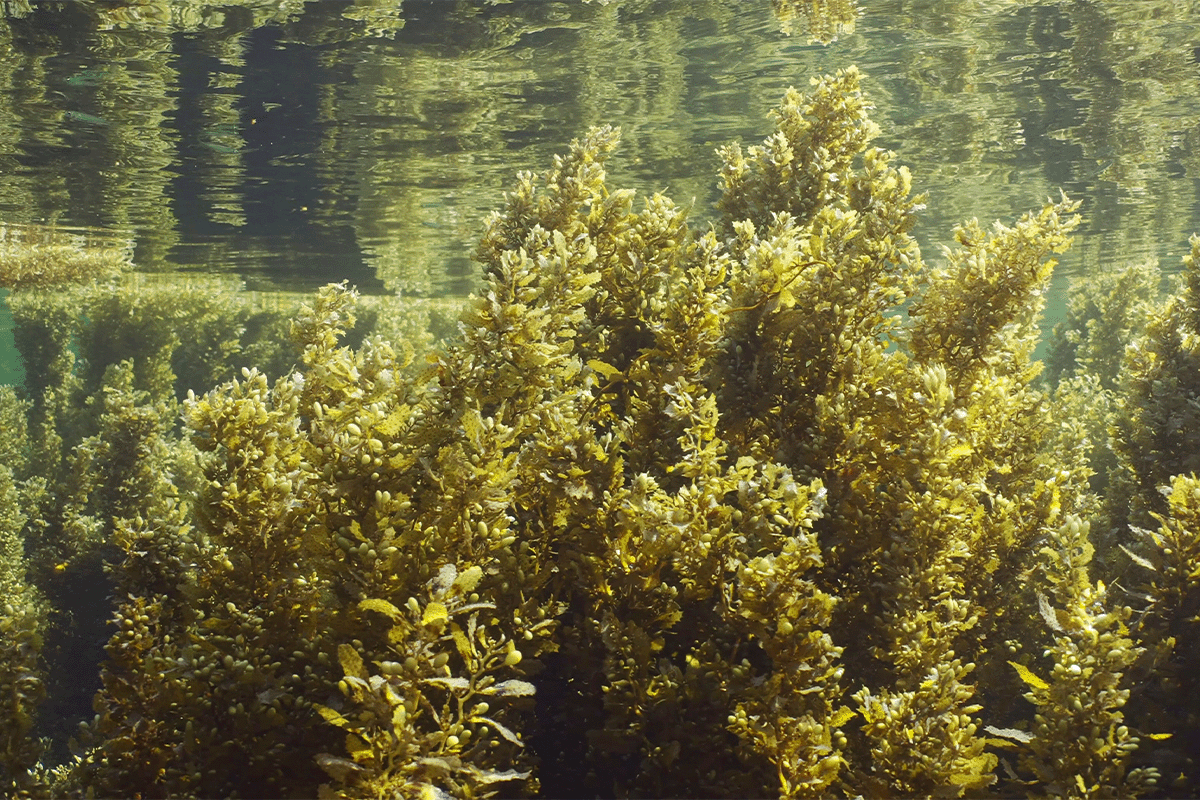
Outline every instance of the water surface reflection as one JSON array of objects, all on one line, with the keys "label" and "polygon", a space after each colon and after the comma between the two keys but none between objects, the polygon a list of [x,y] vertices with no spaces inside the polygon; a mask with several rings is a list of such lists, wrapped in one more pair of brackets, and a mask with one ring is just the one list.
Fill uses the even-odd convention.
[{"label": "water surface reflection", "polygon": [[641,0],[487,3],[406,0],[401,7],[364,2],[175,2],[147,5],[43,4],[9,16],[0,31],[0,221],[98,228],[127,239],[142,269],[235,273],[257,288],[304,289],[345,278],[365,290],[437,295],[463,293],[473,286],[472,250],[486,214],[499,206],[516,169],[540,169],[590,124],[615,123],[625,131],[613,182],[694,202],[693,216],[706,218],[715,195],[713,148],[732,139],[757,140],[769,129],[764,115],[788,85],[803,85],[815,74],[855,63],[866,73],[884,143],[898,152],[930,199],[920,236],[927,246],[946,240],[952,223],[968,216],[1008,219],[1063,189],[1084,199],[1087,225],[1063,269],[1078,272],[1157,255],[1172,269],[1196,223],[1199,74],[1191,3],[1126,0],[1107,2],[872,2],[852,30],[827,47],[783,31],[771,4],[728,0]]}]

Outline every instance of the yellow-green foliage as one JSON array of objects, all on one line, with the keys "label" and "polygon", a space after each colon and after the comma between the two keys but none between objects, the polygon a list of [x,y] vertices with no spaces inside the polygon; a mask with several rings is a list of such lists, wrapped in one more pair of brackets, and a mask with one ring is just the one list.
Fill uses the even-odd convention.
[{"label": "yellow-green foliage", "polygon": [[1151,542],[1150,553],[1154,562],[1150,567],[1155,572],[1150,582],[1149,591],[1155,604],[1155,615],[1165,620],[1184,620],[1193,622],[1200,605],[1200,571],[1197,567],[1200,562],[1200,483],[1194,475],[1180,475],[1173,477],[1168,495],[1169,515],[1155,515],[1161,525],[1158,531],[1140,531]]},{"label": "yellow-green foliage", "polygon": [[135,388],[149,392],[156,398],[170,397],[229,378],[243,365],[262,362],[262,366],[280,372],[297,358],[296,351],[272,352],[266,344],[286,337],[286,319],[294,313],[296,304],[275,310],[256,310],[230,281],[211,279],[159,279],[128,276],[119,280],[92,282],[51,291],[32,290],[16,292],[8,299],[14,315],[14,336],[26,367],[25,392],[39,404],[45,391],[78,393],[66,399],[74,402],[97,393],[108,365],[129,359],[134,365]]},{"label": "yellow-green foliage", "polygon": [[1039,612],[1054,635],[1054,644],[1045,653],[1052,659],[1048,682],[1025,667],[1013,662],[1030,691],[1024,696],[1037,707],[1029,749],[1020,762],[1041,781],[1042,793],[1049,796],[1108,797],[1132,797],[1155,785],[1157,769],[1137,769],[1127,773],[1127,762],[1140,741],[1122,722],[1129,689],[1121,687],[1121,678],[1142,650],[1133,646],[1124,623],[1132,616],[1129,607],[1108,609],[1105,583],[1090,581],[1087,568],[1094,554],[1086,523],[1071,515],[1050,536],[1041,553],[1050,595],[1038,594]]},{"label": "yellow-green foliage", "polygon": [[[1066,246],[1073,205],[1065,201],[988,234],[972,223],[958,230],[959,249],[947,252],[947,267],[926,272],[909,233],[919,203],[909,197],[908,171],[890,167],[890,154],[866,146],[873,133],[853,70],[821,83],[809,100],[790,94],[779,113],[780,132],[744,157],[738,147],[725,150],[725,219],[734,236],[729,248],[745,267],[730,278],[733,303],[723,375],[725,436],[735,451],[778,457],[806,478],[820,479],[829,492],[829,510],[817,524],[825,560],[824,586],[846,600],[835,624],[859,632],[845,657],[869,686],[856,693],[870,765],[850,774],[865,794],[976,790],[991,782],[995,758],[983,752],[969,676],[976,666],[955,651],[969,637],[986,642],[994,622],[979,630],[980,616],[997,612],[1035,537],[1075,502],[1084,468],[1043,450],[1048,428],[1045,399],[1029,385],[1037,370],[1030,359],[1041,292],[1053,266],[1046,256]],[[911,297],[914,322],[907,330],[888,311]]]},{"label": "yellow-green foliage", "polygon": [[[426,784],[459,794],[489,793],[504,779],[531,782],[528,737],[577,749],[608,778],[597,792],[821,795],[835,785],[904,792],[967,791],[988,785],[995,762],[977,732],[971,664],[956,655],[1037,531],[1071,502],[1071,472],[1038,453],[1040,399],[1030,387],[1029,335],[1048,254],[1066,241],[1063,204],[989,235],[967,228],[949,268],[933,275],[905,354],[898,320],[885,313],[912,295],[923,265],[908,231],[918,203],[908,198],[909,175],[867,144],[872,132],[853,70],[820,82],[810,99],[791,93],[779,111],[781,131],[760,148],[725,150],[727,244],[713,232],[694,234],[672,202],[656,195],[634,212],[632,192],[607,190],[602,169],[617,132],[596,129],[541,179],[525,174],[479,247],[486,285],[463,313],[463,333],[417,378],[382,340],[355,351],[337,345],[353,295],[329,289],[296,326],[306,369],[270,385],[255,371],[187,405],[209,485],[194,514],[218,570],[203,570],[188,604],[206,615],[171,641],[207,642],[259,676],[245,688],[208,690],[229,713],[218,750],[252,754],[240,785],[277,792],[307,774],[268,748],[311,753],[314,743],[265,736],[260,679],[298,701],[285,714],[296,730],[312,708],[351,736],[319,757],[333,795],[417,794]],[[168,719],[154,704],[127,712],[116,689],[135,668],[107,671],[111,707],[96,732],[121,742],[122,719]],[[517,703],[498,704],[485,722],[474,701],[511,680],[518,701],[537,687],[554,701],[536,720]],[[165,791],[225,792],[176,756],[160,784]],[[827,633],[839,617],[864,631],[849,655]],[[126,768],[102,745],[94,757],[112,792]],[[229,653],[228,614],[251,615],[243,650]],[[322,667],[299,679],[303,652],[284,643],[299,631]],[[185,705],[174,697],[170,724],[187,751]],[[336,659],[341,698],[319,694]],[[457,575],[473,575],[470,598],[455,594]],[[853,711],[844,676],[848,663],[859,689]],[[295,608],[305,619],[281,619],[278,608]],[[858,717],[853,746],[842,728]],[[517,642],[521,658],[498,660]]]},{"label": "yellow-green foliage", "polygon": [[1200,237],[1192,236],[1190,254],[1184,258],[1184,269],[1180,288],[1147,322],[1144,336],[1136,338],[1127,352],[1119,410],[1114,433],[1114,448],[1133,485],[1130,518],[1136,524],[1150,524],[1146,513],[1166,513],[1166,500],[1158,490],[1176,475],[1200,471]]},{"label": "yellow-green foliage", "polygon": [[1093,528],[1094,541],[1105,550],[1111,549],[1113,539],[1122,533],[1135,490],[1129,473],[1118,458],[1110,440],[1109,429],[1118,424],[1124,360],[1128,346],[1142,338],[1147,320],[1153,313],[1161,276],[1154,262],[1141,262],[1119,270],[1072,280],[1065,320],[1054,327],[1047,354],[1045,380],[1052,390],[1063,448],[1079,447],[1079,458],[1087,461],[1093,473],[1089,483],[1091,490],[1099,495],[1101,517]]},{"label": "yellow-green foliage", "polygon": [[1122,364],[1127,346],[1141,335],[1158,293],[1161,273],[1154,261],[1130,264],[1124,269],[1073,280],[1069,294],[1066,319],[1054,327],[1046,361],[1048,382],[1053,386],[1065,379],[1085,374],[1097,377],[1105,390],[1113,391],[1117,389]]},{"label": "yellow-green foliage", "polygon": [[[156,697],[162,688],[155,675],[142,669],[150,613],[162,606],[161,592],[189,591],[196,578],[190,561],[197,556],[182,534],[163,542],[147,532],[148,521],[159,516],[180,525],[192,515],[192,498],[204,480],[195,446],[179,436],[179,394],[191,386],[205,387],[233,373],[240,363],[254,363],[278,373],[291,368],[304,348],[287,340],[287,319],[295,315],[296,303],[266,304],[237,290],[227,281],[129,276],[106,280],[95,279],[50,290],[19,286],[9,298],[26,372],[23,403],[6,386],[0,454],[15,473],[14,490],[4,492],[14,551],[9,561],[43,585],[60,613],[92,616],[93,609],[82,607],[95,594],[105,594],[99,554],[116,545],[129,552],[121,570],[115,573],[119,596],[137,597],[132,644],[115,641],[109,649],[115,663],[135,663],[137,676],[118,687],[127,697],[144,691]],[[25,749],[12,751],[13,782],[43,787],[49,778],[22,774],[38,760],[29,728],[40,682],[40,635],[31,637],[47,612],[47,600],[37,599],[38,617],[12,617],[13,674],[25,675],[21,697],[12,695],[13,720],[4,727]],[[371,299],[368,317],[387,319],[379,328],[410,334],[415,347],[432,341],[426,329],[437,308],[397,308],[393,300]],[[123,773],[126,787],[158,781],[159,760],[137,750],[138,763]],[[82,630],[57,651],[72,656],[100,631]],[[142,739],[108,741],[114,765]],[[56,681],[78,683],[79,664],[57,663]],[[86,763],[73,780],[86,773],[92,785],[103,786],[107,773]],[[10,598],[15,607],[25,608],[27,598],[14,588]],[[57,735],[62,725],[43,720]]]},{"label": "yellow-green foliage", "polygon": [[[432,535],[406,513],[413,508],[402,479],[424,481],[431,465],[405,443],[415,409],[405,401],[417,388],[389,344],[370,339],[359,352],[336,345],[350,318],[351,293],[330,287],[293,327],[306,369],[270,382],[255,370],[203,397],[191,396],[184,406],[206,478],[190,526],[186,502],[160,503],[151,516],[120,525],[117,538],[139,575],[119,613],[124,628],[111,643],[93,749],[82,766],[88,782],[112,793],[220,796],[235,791],[268,796],[312,792],[322,772],[358,785],[419,791],[423,771],[443,786],[482,786],[497,779],[487,762],[509,763],[520,742],[470,742],[462,725],[503,731],[505,693],[520,696],[515,684],[476,685],[497,672],[511,672],[521,658],[512,642],[544,636],[536,608],[505,609],[508,625],[478,615],[501,613],[499,608],[454,594],[474,587],[447,574],[479,577],[479,568],[438,563]],[[466,689],[447,670],[450,653],[475,653]],[[366,666],[391,671],[410,688],[390,695]],[[450,708],[477,695],[495,695],[493,712]],[[459,762],[459,745],[480,750],[483,757]],[[322,722],[318,712],[351,734],[350,738]],[[412,705],[398,717],[395,697]],[[342,743],[349,745],[356,760],[346,760]],[[406,627],[401,607],[415,615]],[[340,683],[346,697],[330,697]],[[237,771],[217,767],[238,762]]]},{"label": "yellow-green foliage", "polygon": [[27,505],[27,546],[40,571],[111,540],[113,517],[133,514],[146,495],[129,472],[140,469],[142,440],[153,428],[160,434],[177,428],[177,396],[193,382],[202,387],[229,375],[241,359],[259,359],[274,366],[289,356],[272,340],[271,330],[291,312],[256,312],[223,281],[148,281],[129,276],[120,279],[87,282],[51,290],[29,289],[16,291],[7,299],[14,316],[14,336],[25,366],[23,394],[32,405],[28,418],[31,434],[30,457],[49,490],[36,504]]},{"label": "yellow-green foliage", "polygon": [[0,464],[5,464],[20,480],[28,476],[30,448],[27,414],[29,406],[19,399],[13,387],[0,385],[0,443]]},{"label": "yellow-green foliage", "polygon": [[38,592],[27,582],[22,532],[26,519],[22,504],[28,460],[28,440],[23,417],[26,410],[9,387],[0,387],[0,786],[11,795],[29,787],[28,773],[37,763],[43,748],[31,735],[35,712],[45,693],[44,676],[39,659],[46,616]]},{"label": "yellow-green foliage", "polygon": [[1131,528],[1140,541],[1126,551],[1134,564],[1129,581],[1139,590],[1132,594],[1140,612],[1134,632],[1149,648],[1150,663],[1145,667],[1146,679],[1135,688],[1135,700],[1140,701],[1138,723],[1155,738],[1170,739],[1155,746],[1156,760],[1164,766],[1163,772],[1170,777],[1180,776],[1175,785],[1184,792],[1195,784],[1191,765],[1200,742],[1200,677],[1195,666],[1200,662],[1200,517],[1200,480],[1193,474],[1175,476],[1164,490],[1168,512],[1154,515],[1156,529]]},{"label": "yellow-green foliage", "polygon": [[24,581],[24,576],[14,566],[14,559],[19,566],[20,546],[16,534],[20,528],[13,525],[22,521],[12,513],[17,505],[16,494],[8,468],[0,464],[0,561],[0,636],[0,771],[0,787],[12,796],[31,783],[28,774],[42,754],[42,745],[32,734],[36,710],[45,696],[45,677],[40,662],[45,616],[38,593]]},{"label": "yellow-green foliage", "polygon": [[0,287],[16,291],[31,289],[52,289],[71,284],[79,284],[115,277],[130,266],[127,256],[120,248],[81,242],[84,237],[70,235],[52,228],[0,225]]},{"label": "yellow-green foliage", "polygon": [[[1079,432],[1059,430],[1032,356],[1045,283],[1078,218],[1065,198],[1006,226],[961,225],[941,267],[927,268],[910,233],[921,205],[907,172],[878,147],[855,69],[819,79],[808,96],[790,91],[776,112],[777,132],[759,146],[722,148],[720,221],[699,231],[670,199],[608,188],[604,163],[620,141],[616,129],[594,128],[541,176],[523,172],[477,249],[484,283],[462,311],[457,335],[433,350],[381,336],[349,337],[364,302],[346,286],[328,286],[298,311],[290,330],[295,363],[274,371],[249,364],[175,403],[180,341],[213,342],[195,359],[211,371],[237,363],[242,341],[216,309],[216,339],[170,332],[202,322],[143,306],[149,358],[77,364],[68,341],[79,332],[64,313],[35,340],[37,314],[26,313],[27,352],[60,367],[33,398],[30,452],[46,448],[68,413],[61,397],[93,393],[59,468],[65,539],[89,533],[120,548],[113,572],[118,604],[100,691],[69,781],[103,796],[485,797],[500,793],[689,796],[1132,795],[1154,785],[1154,770],[1133,766],[1138,746],[1127,676],[1151,653],[1194,661],[1161,623],[1139,625],[1089,573],[1087,465]],[[1191,607],[1194,515],[1181,482],[1169,516],[1138,558],[1163,574],[1144,594],[1165,620]],[[997,747],[1021,750],[1001,779]]]}]

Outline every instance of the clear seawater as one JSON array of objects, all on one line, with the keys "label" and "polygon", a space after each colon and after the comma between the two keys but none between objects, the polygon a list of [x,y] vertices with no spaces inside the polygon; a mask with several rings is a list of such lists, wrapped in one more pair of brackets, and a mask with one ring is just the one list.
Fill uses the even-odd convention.
[{"label": "clear seawater", "polygon": [[[126,6],[10,1],[0,34],[0,225],[62,226],[129,247],[140,270],[233,274],[256,290],[294,292],[345,279],[365,292],[433,296],[466,295],[477,281],[471,254],[488,212],[499,208],[517,170],[540,170],[591,124],[619,124],[625,141],[610,170],[610,183],[691,203],[693,220],[710,219],[716,194],[716,147],[734,140],[755,143],[772,129],[767,114],[791,84],[803,89],[812,76],[855,63],[864,73],[884,145],[896,151],[929,201],[918,235],[930,260],[964,217],[1010,221],[1063,190],[1084,202],[1085,223],[1056,277],[1049,313],[1056,314],[1068,277],[1155,257],[1171,272],[1200,224],[1196,182],[1200,174],[1200,22],[1195,1],[1111,0],[1102,3],[959,0],[864,0],[856,26],[828,45],[812,42],[802,24],[785,34],[768,0],[515,0],[511,2],[411,0],[392,5],[334,0],[223,3],[186,0]],[[20,380],[8,316],[0,309],[0,383]]]}]

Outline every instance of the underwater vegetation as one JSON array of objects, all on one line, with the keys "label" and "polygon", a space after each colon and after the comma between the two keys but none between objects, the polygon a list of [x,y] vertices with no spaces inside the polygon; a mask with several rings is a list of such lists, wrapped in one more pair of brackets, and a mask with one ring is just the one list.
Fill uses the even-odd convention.
[{"label": "underwater vegetation", "polygon": [[[853,67],[786,94],[761,145],[721,148],[719,219],[700,228],[670,198],[607,186],[605,164],[621,138],[614,128],[592,128],[542,175],[522,173],[477,247],[484,281],[449,331],[436,307],[389,305],[334,284],[298,305],[264,309],[220,281],[138,281],[124,265],[12,269],[10,302],[29,380],[0,394],[0,694],[0,776],[13,796],[247,797],[730,796],[1187,796],[1197,791],[1197,614],[1200,603],[1200,490],[1196,414],[1200,383],[1200,239],[1194,239],[1181,284],[1161,306],[1150,267],[1076,289],[1045,374],[1034,356],[1044,289],[1079,217],[1065,196],[1007,225],[962,224],[937,266],[926,264],[910,231],[923,204],[906,169],[881,148]],[[111,598],[92,709],[59,759],[37,715],[66,683],[44,643],[54,615],[88,593]]]}]

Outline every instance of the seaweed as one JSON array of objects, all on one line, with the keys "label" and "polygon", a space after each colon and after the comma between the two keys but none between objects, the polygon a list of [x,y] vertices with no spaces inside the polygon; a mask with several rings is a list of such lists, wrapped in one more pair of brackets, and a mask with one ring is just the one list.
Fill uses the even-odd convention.
[{"label": "seaweed", "polygon": [[[172,310],[152,288],[102,274],[61,289],[19,287],[12,298],[30,375],[25,398],[4,394],[0,503],[6,592],[17,597],[92,557],[105,560],[116,603],[92,719],[83,725],[72,758],[49,770],[28,735],[39,692],[38,618],[6,610],[2,661],[30,679],[6,683],[5,776],[27,793],[163,796],[482,797],[520,794],[634,796],[1126,796],[1194,787],[1192,772],[1159,787],[1166,766],[1188,772],[1184,745],[1195,738],[1189,667],[1194,665],[1196,483],[1185,451],[1165,451],[1189,422],[1195,252],[1188,263],[1188,288],[1137,332],[1116,296],[1074,313],[1049,387],[1034,356],[1045,286],[1079,219],[1066,196],[1005,225],[962,224],[937,265],[927,265],[911,233],[924,201],[894,154],[877,147],[858,71],[849,68],[786,95],[775,113],[776,132],[758,146],[721,148],[719,220],[705,229],[667,197],[609,188],[605,165],[621,139],[615,127],[592,128],[543,174],[522,173],[476,249],[484,278],[444,342],[420,332],[429,307],[399,311],[334,284],[266,324],[230,290],[191,315]],[[1103,521],[1087,436],[1119,417],[1111,448],[1128,474],[1129,500],[1132,539],[1092,538],[1088,516]],[[1088,388],[1110,399],[1089,422],[1063,418]],[[1125,588],[1099,573],[1120,555],[1143,572]],[[246,336],[287,318],[291,336],[275,350]],[[1179,713],[1153,728],[1153,714],[1174,701]],[[90,309],[86,323],[63,312],[67,300]]]}]

